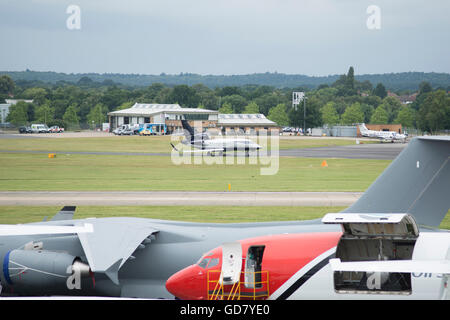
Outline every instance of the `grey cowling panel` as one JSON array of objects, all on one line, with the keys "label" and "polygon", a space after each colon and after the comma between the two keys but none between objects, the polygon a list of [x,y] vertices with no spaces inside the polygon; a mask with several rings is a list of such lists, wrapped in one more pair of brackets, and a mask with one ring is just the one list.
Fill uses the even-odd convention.
[{"label": "grey cowling panel", "polygon": [[359,199],[352,206],[341,212],[356,213],[390,213],[395,212],[412,214],[419,225],[438,227],[445,216],[450,206],[450,137],[445,137],[426,137],[414,138],[409,144],[381,175],[375,181]]}]

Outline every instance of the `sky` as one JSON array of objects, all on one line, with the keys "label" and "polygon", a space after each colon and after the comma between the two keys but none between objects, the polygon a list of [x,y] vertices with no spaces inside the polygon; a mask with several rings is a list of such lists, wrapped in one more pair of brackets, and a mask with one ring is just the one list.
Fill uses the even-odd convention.
[{"label": "sky", "polygon": [[0,70],[5,71],[52,71],[70,73],[102,73],[169,74],[189,73],[222,75],[272,72],[318,76],[345,73],[353,65],[356,74],[371,74],[414,71],[450,73],[450,1],[446,0],[272,0],[40,0],[0,0]]}]

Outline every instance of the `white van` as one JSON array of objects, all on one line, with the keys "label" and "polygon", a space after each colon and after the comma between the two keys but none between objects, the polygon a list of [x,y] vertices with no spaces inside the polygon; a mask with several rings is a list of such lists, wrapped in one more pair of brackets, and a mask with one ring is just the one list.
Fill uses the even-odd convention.
[{"label": "white van", "polygon": [[32,133],[48,133],[49,131],[48,127],[46,125],[42,124],[33,124],[32,123],[31,128]]}]

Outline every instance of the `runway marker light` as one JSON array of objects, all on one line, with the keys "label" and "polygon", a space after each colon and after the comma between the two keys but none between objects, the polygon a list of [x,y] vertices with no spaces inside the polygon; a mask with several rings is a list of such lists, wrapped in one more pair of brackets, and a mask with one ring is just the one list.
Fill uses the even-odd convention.
[{"label": "runway marker light", "polygon": [[231,184],[229,182],[228,187],[228,191],[231,191]]},{"label": "runway marker light", "polygon": [[49,153],[48,156],[48,158],[55,158],[56,156],[57,155],[53,153]]}]

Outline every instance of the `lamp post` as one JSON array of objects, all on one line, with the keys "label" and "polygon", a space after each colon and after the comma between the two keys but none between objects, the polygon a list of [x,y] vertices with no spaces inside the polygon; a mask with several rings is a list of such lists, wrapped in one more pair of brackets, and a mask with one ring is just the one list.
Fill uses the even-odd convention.
[{"label": "lamp post", "polygon": [[304,112],[304,117],[303,132],[305,136],[306,134],[306,96],[303,96]]}]

